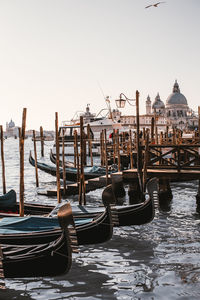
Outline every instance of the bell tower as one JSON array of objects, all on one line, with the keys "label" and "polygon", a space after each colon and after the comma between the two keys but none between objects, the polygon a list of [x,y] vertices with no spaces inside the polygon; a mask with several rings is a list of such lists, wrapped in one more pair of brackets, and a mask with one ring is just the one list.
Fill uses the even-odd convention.
[{"label": "bell tower", "polygon": [[151,114],[151,102],[149,94],[146,101],[146,113],[147,115]]}]

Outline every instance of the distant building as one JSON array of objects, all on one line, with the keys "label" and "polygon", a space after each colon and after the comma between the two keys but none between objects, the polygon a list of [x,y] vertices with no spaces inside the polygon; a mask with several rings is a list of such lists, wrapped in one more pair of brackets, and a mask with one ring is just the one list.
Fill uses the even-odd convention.
[{"label": "distant building", "polygon": [[8,137],[18,137],[18,127],[16,127],[14,121],[11,119],[9,123],[7,121],[6,125],[6,129],[5,136]]},{"label": "distant building", "polygon": [[[179,84],[175,81],[172,92],[168,97],[165,104],[161,99],[159,93],[157,94],[153,103],[152,104],[149,94],[146,101],[146,114],[140,116],[140,129],[144,127],[149,129],[151,126],[151,120],[153,116],[155,116],[156,124],[159,131],[165,131],[167,126],[172,129],[173,128],[184,130],[193,130],[198,127],[198,117],[193,110],[189,108],[188,103],[186,98],[180,91]],[[120,118],[122,123],[125,125],[129,125],[136,124],[136,116],[121,116]]]}]

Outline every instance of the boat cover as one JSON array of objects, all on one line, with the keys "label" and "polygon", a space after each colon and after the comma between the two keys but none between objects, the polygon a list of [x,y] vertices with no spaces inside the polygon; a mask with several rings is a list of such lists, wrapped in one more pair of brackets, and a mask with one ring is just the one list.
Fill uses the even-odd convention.
[{"label": "boat cover", "polygon": [[[5,234],[12,234],[25,233],[36,232],[47,231],[60,228],[58,218],[51,218],[43,217],[32,216],[28,217],[6,217],[0,220],[0,234],[4,235]],[[94,219],[90,218],[85,219],[79,220],[80,219],[75,220],[75,226],[88,223],[92,221]]]}]

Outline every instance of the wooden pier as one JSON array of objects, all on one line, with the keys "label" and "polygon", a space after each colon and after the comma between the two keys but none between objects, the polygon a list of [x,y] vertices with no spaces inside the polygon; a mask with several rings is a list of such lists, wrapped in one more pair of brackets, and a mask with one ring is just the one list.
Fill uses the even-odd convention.
[{"label": "wooden pier", "polygon": [[[85,192],[87,193],[94,190],[105,187],[106,185],[111,183],[111,176],[109,173],[108,178],[106,178],[106,175],[91,179],[85,181]],[[64,195],[64,190],[61,186],[60,191],[62,196],[65,197],[65,196],[78,195],[79,193],[79,183],[72,183],[66,185],[66,192]],[[49,189],[43,188],[39,188],[38,187],[37,192],[39,195],[52,196],[56,196],[57,194],[57,189]]]}]

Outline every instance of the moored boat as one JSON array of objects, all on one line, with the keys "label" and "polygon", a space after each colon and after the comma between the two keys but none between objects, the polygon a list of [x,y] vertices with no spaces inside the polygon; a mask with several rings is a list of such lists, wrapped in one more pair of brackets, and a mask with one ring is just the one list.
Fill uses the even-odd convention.
[{"label": "moored boat", "polygon": [[[58,220],[60,227],[59,234],[50,241],[47,241],[46,236],[54,231],[54,229],[45,227],[41,227],[41,233],[37,239],[36,237],[39,232],[38,225],[30,220],[22,218],[22,222],[19,218],[8,218],[8,220],[1,219],[0,224],[0,249],[1,275],[7,278],[16,277],[54,276],[68,272],[70,270],[72,262],[72,250],[77,251],[76,245],[74,249],[73,243],[76,239],[76,233],[73,228],[74,224],[73,220],[72,211],[69,203],[67,203],[58,211]],[[42,216],[40,222],[43,219]]]},{"label": "moored boat", "polygon": [[[96,178],[102,176],[106,174],[106,169],[102,167],[97,166],[93,166],[91,167],[84,167],[84,176],[86,180],[89,179]],[[39,162],[37,162],[37,168],[41,170],[54,176],[56,176],[56,167],[45,163]],[[77,168],[71,167],[67,167],[66,170],[66,180],[75,182],[76,180],[77,182]],[[35,160],[32,156],[30,151],[29,160],[30,164],[35,167]],[[60,177],[63,178],[63,172],[62,168],[59,169],[60,175]],[[110,169],[110,172],[114,172],[116,170],[114,169]]]}]

